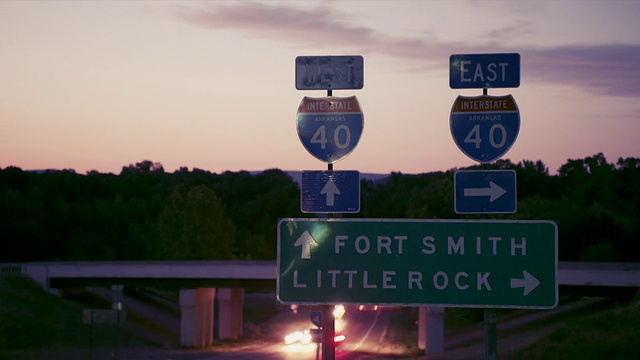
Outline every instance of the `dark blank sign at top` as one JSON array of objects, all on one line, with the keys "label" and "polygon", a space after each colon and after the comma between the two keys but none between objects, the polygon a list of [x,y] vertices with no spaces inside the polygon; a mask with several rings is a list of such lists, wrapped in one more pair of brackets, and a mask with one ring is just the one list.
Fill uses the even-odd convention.
[{"label": "dark blank sign at top", "polygon": [[362,56],[298,56],[296,59],[295,71],[296,83],[296,89],[301,90],[322,90],[345,89],[362,89],[364,84],[363,77],[364,61]]},{"label": "dark blank sign at top", "polygon": [[520,54],[516,53],[499,53],[495,54],[455,54],[450,56],[450,88],[454,89],[461,88],[516,88],[520,86]]}]

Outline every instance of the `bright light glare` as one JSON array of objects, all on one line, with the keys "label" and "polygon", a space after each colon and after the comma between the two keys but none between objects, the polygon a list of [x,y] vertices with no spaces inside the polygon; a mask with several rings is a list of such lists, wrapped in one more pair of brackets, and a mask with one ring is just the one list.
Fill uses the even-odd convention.
[{"label": "bright light glare", "polygon": [[303,334],[303,335],[300,341],[303,344],[307,344],[311,343],[312,338],[310,332],[309,334],[309,330],[306,330]]},{"label": "bright light glare", "polygon": [[298,342],[305,345],[311,343],[311,335],[308,329],[303,332],[297,331],[293,333],[289,334],[285,336],[285,344],[290,345]]},{"label": "bright light glare", "polygon": [[298,331],[294,332],[285,336],[285,344],[292,344],[300,341],[301,340],[303,335],[302,332]]},{"label": "bright light glare", "polygon": [[344,305],[340,304],[338,305],[336,305],[333,312],[333,315],[335,319],[339,319],[343,316],[345,312],[345,308]]},{"label": "bright light glare", "polygon": [[336,335],[334,338],[334,343],[336,343],[344,341],[347,338],[343,335]]},{"label": "bright light glare", "polygon": [[326,225],[321,222],[317,222],[319,223],[314,224],[310,232],[313,237],[317,242],[319,246],[318,247],[325,241],[328,241],[330,232],[329,229],[329,225]]},{"label": "bright light glare", "polygon": [[313,343],[309,329],[304,331],[298,331],[291,333],[285,336],[285,344],[284,351],[288,353],[302,353],[311,352],[316,350],[317,344]]}]

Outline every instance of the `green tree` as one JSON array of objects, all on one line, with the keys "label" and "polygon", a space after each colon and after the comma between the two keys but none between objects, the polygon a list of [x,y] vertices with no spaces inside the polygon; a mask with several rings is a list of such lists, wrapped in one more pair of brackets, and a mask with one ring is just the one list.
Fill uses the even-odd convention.
[{"label": "green tree", "polygon": [[170,197],[169,201],[160,214],[158,222],[158,230],[159,238],[155,254],[157,259],[168,260],[194,260],[217,259],[230,259],[234,253],[235,233],[235,228],[231,221],[224,215],[224,206],[214,191],[203,185],[198,185],[188,188],[179,185]]}]

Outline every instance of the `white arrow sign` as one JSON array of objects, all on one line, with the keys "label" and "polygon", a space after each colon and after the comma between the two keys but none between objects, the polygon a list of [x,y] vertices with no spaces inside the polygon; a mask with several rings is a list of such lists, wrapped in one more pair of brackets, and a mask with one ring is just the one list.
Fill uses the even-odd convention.
[{"label": "white arrow sign", "polygon": [[301,246],[301,259],[311,259],[311,245],[318,246],[317,241],[312,237],[308,231],[305,231],[296,241],[294,244],[295,247]]},{"label": "white arrow sign", "polygon": [[324,195],[326,195],[326,205],[329,206],[334,206],[334,197],[336,194],[338,195],[342,194],[338,188],[335,184],[332,179],[329,179],[323,188],[320,193]]},{"label": "white arrow sign", "polygon": [[493,182],[490,182],[490,188],[464,188],[464,196],[470,196],[468,197],[479,196],[490,196],[490,202],[494,201],[507,192],[504,189]]},{"label": "white arrow sign", "polygon": [[523,279],[515,278],[511,278],[511,288],[524,288],[524,296],[526,296],[537,287],[540,283],[540,281],[527,272],[528,271],[523,270]]}]

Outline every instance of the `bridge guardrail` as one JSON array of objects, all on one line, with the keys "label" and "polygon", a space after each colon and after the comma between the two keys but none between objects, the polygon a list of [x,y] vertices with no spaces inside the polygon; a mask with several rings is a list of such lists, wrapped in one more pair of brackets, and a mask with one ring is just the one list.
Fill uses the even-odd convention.
[{"label": "bridge guardrail", "polygon": [[0,263],[0,276],[13,276],[22,275],[22,265],[20,264],[4,263]]}]

